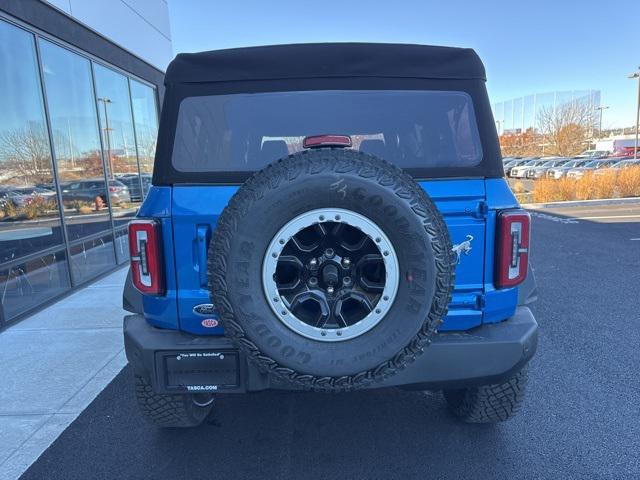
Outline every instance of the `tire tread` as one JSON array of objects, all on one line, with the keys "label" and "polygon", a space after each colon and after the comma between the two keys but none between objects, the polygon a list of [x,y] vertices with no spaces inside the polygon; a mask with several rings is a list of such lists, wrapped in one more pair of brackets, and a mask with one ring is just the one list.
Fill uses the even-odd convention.
[{"label": "tire tread", "polygon": [[505,421],[511,418],[520,411],[524,399],[525,389],[528,379],[527,370],[523,369],[506,382],[499,384],[494,384],[468,388],[460,390],[452,390],[444,392],[450,411],[457,417],[467,423],[496,423]]},{"label": "tire tread", "polygon": [[[164,394],[157,394],[150,385],[142,376],[135,374],[135,388],[136,398],[143,417],[149,422],[156,426],[166,428],[176,427],[181,428],[197,426],[202,423],[211,409],[208,407],[199,407],[190,404],[191,400],[188,395]],[[194,415],[194,409],[202,409],[198,415]]]}]

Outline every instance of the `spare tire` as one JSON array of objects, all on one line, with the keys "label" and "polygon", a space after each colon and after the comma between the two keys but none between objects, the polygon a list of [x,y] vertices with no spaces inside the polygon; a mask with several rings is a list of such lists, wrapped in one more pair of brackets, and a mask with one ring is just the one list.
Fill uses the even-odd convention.
[{"label": "spare tire", "polygon": [[378,158],[355,150],[325,149],[300,152],[271,164],[251,177],[235,194],[219,218],[209,251],[209,290],[226,333],[248,357],[262,369],[291,384],[315,390],[343,391],[355,389],[386,378],[406,366],[427,346],[447,311],[454,280],[454,264],[448,230],[434,203],[417,183],[398,168]]}]

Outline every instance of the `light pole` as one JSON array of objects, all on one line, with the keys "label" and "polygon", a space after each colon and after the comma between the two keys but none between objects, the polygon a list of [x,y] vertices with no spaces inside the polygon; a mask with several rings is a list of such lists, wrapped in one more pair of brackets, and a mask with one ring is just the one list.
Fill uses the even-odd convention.
[{"label": "light pole", "polygon": [[599,140],[602,136],[602,126],[603,110],[607,109],[610,107],[601,105],[601,106],[595,108],[595,110],[599,110],[599,123],[598,138]]},{"label": "light pole", "polygon": [[101,97],[97,99],[104,104],[105,125],[104,130],[106,143],[108,163],[108,170],[109,168],[108,177],[113,179],[113,163],[111,155],[111,144],[110,133],[112,130],[109,125],[108,109],[107,108],[108,104],[113,103],[112,100],[106,97]]},{"label": "light pole", "polygon": [[637,160],[638,156],[638,138],[639,134],[640,112],[640,65],[638,71],[627,76],[631,79],[638,78],[638,91],[636,111],[636,122],[635,139],[634,156],[634,160]]}]

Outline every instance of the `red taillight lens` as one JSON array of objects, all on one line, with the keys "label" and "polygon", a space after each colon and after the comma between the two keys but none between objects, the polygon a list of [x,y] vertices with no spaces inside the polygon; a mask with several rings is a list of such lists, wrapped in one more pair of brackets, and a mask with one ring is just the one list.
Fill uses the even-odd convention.
[{"label": "red taillight lens", "polygon": [[315,136],[308,136],[304,138],[303,143],[303,148],[308,149],[312,148],[325,147],[342,147],[344,148],[353,146],[352,145],[351,137],[347,135],[319,135]]},{"label": "red taillight lens", "polygon": [[109,189],[110,192],[116,192],[117,190],[117,188],[113,186],[110,186]]},{"label": "red taillight lens", "polygon": [[160,224],[154,220],[143,220],[141,219],[130,222],[129,227],[129,243],[132,278],[134,286],[142,293],[153,295],[163,295],[165,292],[164,277],[162,265],[161,232]]},{"label": "red taillight lens", "polygon": [[498,233],[497,244],[496,287],[501,288],[513,287],[523,282],[527,275],[530,239],[530,214],[523,210],[506,210],[498,213],[497,228]]}]

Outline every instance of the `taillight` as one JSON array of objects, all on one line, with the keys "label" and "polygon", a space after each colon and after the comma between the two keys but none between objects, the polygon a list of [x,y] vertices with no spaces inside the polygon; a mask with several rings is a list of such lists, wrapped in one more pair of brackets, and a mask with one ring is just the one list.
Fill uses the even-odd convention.
[{"label": "taillight", "polygon": [[306,136],[303,140],[303,148],[308,149],[322,147],[340,147],[344,148],[351,147],[352,145],[351,137],[347,135],[318,135],[314,136]]},{"label": "taillight", "polygon": [[153,295],[163,295],[165,292],[164,277],[162,265],[161,232],[160,224],[157,221],[140,219],[131,221],[129,225],[129,243],[132,278],[134,286],[142,293]]},{"label": "taillight", "polygon": [[116,192],[117,190],[118,189],[114,186],[109,186],[109,191],[112,192]]},{"label": "taillight", "polygon": [[513,287],[523,282],[527,275],[530,239],[530,214],[523,210],[504,210],[498,214],[497,225],[498,236],[497,243],[496,288],[502,288]]}]

